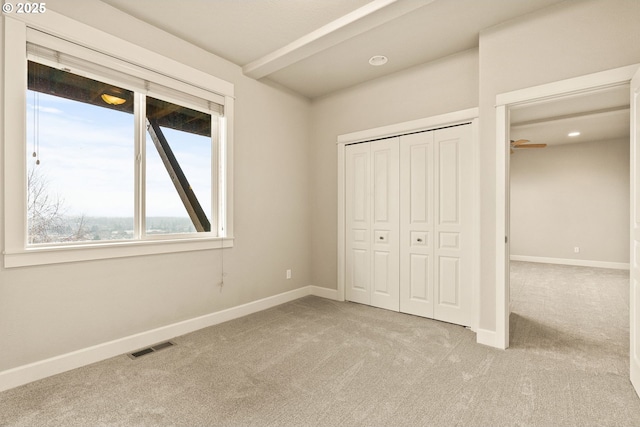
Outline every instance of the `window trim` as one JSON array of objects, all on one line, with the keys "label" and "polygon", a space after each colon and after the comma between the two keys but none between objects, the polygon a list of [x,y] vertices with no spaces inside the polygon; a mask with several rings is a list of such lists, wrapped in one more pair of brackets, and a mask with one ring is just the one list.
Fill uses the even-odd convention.
[{"label": "window trim", "polygon": [[[233,247],[233,127],[234,85],[218,78],[51,11],[38,15],[4,15],[4,118],[3,164],[4,168],[4,267],[8,268],[35,265],[94,260]],[[42,247],[28,247],[26,243],[27,235],[26,206],[26,140],[27,32],[29,28],[43,32],[149,70],[175,80],[181,85],[190,84],[197,90],[203,90],[217,94],[224,99],[225,114],[220,123],[226,135],[226,140],[222,139],[219,162],[212,167],[219,169],[219,222],[215,225],[226,224],[224,232],[220,237],[179,235],[145,240],[70,244]]]}]

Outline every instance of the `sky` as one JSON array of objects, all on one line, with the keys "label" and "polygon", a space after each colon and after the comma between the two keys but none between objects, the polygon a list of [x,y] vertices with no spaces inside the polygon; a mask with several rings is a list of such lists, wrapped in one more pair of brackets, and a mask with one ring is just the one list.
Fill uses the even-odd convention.
[{"label": "sky", "polygon": [[[38,172],[46,177],[51,194],[57,194],[63,201],[67,215],[130,217],[134,216],[134,115],[32,91],[27,92],[27,166],[38,168]],[[163,128],[164,134],[208,217],[211,218],[211,138]],[[172,216],[187,217],[187,213],[150,138],[147,133],[147,176],[146,180],[147,190],[146,207],[148,216]],[[34,150],[38,153],[39,165],[35,165]],[[38,124],[39,132],[34,132],[35,120]]]}]

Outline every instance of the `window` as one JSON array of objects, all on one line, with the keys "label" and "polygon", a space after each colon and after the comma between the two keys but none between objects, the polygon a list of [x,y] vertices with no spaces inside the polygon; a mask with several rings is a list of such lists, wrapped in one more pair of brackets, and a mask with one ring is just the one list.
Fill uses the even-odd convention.
[{"label": "window", "polygon": [[[28,60],[27,121],[27,145],[33,148],[27,151],[27,203],[28,245],[36,245],[137,239],[159,234],[212,233],[212,196],[216,178],[212,164],[212,153],[217,145],[217,115],[197,110],[142,94],[137,97],[135,91],[74,74],[67,69],[59,69]],[[141,150],[141,165],[145,172],[139,196],[146,215],[139,222],[145,226],[137,230],[139,212],[135,211],[135,125],[138,120],[146,130],[145,149]],[[138,98],[146,108],[134,108]],[[38,46],[30,46],[33,51],[42,51]]]},{"label": "window", "polygon": [[[7,175],[15,178],[5,184],[5,267],[232,246],[231,201],[228,196],[230,186],[231,132],[227,131],[232,111],[232,97],[213,90],[201,82],[202,73],[114,38],[107,43],[98,36],[100,46],[81,46],[71,41],[58,38],[6,17],[7,33],[17,37],[5,37],[5,63],[14,63],[5,74],[5,140],[22,140],[21,147],[6,146],[5,168]],[[233,86],[207,75],[208,82],[227,90]],[[149,67],[149,63],[169,68],[161,73]],[[144,67],[135,63],[137,57],[147,58]],[[20,99],[22,115],[11,99]],[[83,41],[92,40],[83,28]],[[11,57],[22,57],[22,61],[10,61]],[[71,28],[78,24],[68,19]]]},{"label": "window", "polygon": [[[48,245],[56,243],[134,239],[134,170],[135,142],[133,92],[30,61],[28,66],[27,115],[27,217],[27,245]],[[117,93],[119,98],[104,97],[111,103],[106,102],[101,95]]]},{"label": "window", "polygon": [[211,115],[153,98],[147,96],[146,105],[147,128],[146,149],[146,188],[145,229],[147,234],[162,234],[200,232],[210,232],[212,217],[212,192],[216,185],[212,181],[212,134],[212,122]]}]

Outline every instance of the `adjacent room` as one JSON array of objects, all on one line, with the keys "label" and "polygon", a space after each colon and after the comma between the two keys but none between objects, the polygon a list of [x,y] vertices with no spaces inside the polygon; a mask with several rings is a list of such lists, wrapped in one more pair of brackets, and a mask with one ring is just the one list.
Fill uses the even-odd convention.
[{"label": "adjacent room", "polygon": [[510,171],[511,213],[510,217],[511,259],[518,261],[560,263],[596,267],[628,269],[629,253],[629,98],[627,84],[511,109],[511,133]]},{"label": "adjacent room", "polygon": [[41,3],[4,1],[0,25],[2,60],[2,147],[0,308],[0,425],[640,425],[640,332],[635,311],[640,309],[640,215],[636,175],[640,53],[640,2],[633,0],[357,0],[301,1],[53,0]]},{"label": "adjacent room", "polygon": [[[510,295],[511,299],[510,348],[529,347],[543,343],[547,350],[563,347],[565,355],[575,363],[598,365],[608,359],[607,369],[627,370],[621,363],[628,355],[629,293],[629,163],[629,105],[627,84],[524,105],[511,111],[510,186]],[[590,353],[591,361],[583,358]]]}]

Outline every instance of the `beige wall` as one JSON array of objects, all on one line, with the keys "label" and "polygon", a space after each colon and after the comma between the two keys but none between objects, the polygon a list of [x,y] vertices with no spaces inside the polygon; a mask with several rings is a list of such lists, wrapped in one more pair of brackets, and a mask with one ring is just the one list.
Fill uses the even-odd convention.
[{"label": "beige wall", "polygon": [[[552,146],[538,150],[517,151],[511,155],[511,212],[510,231],[512,255],[623,263],[629,263],[629,139]],[[580,247],[580,253],[574,253],[575,246]]]},{"label": "beige wall", "polygon": [[632,64],[640,63],[640,48],[631,40],[640,40],[640,26],[637,21],[640,11],[640,2],[633,0],[583,0],[565,2],[483,32],[480,37],[480,145],[481,193],[481,261],[480,313],[479,328],[495,332],[496,318],[496,302],[495,281],[496,273],[495,244],[496,186],[495,175],[496,129],[495,103],[497,94]]},{"label": "beige wall", "polygon": [[[234,83],[236,92],[235,127],[235,247],[224,252],[225,287],[219,288],[222,261],[221,250],[195,252],[0,270],[0,372],[8,369],[256,300],[310,284],[309,164],[311,160],[309,148],[310,105],[308,100],[273,88],[243,76],[239,67],[118,12],[103,3],[95,1],[54,0],[47,3],[47,8],[111,32],[127,40]],[[290,267],[294,278],[285,281],[285,271]]]}]

